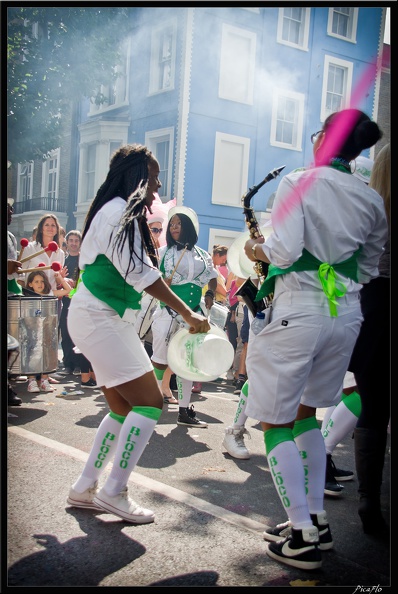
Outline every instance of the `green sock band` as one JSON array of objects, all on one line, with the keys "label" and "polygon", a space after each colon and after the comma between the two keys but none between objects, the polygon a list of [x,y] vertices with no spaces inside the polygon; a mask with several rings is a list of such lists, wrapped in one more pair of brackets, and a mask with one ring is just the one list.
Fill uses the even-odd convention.
[{"label": "green sock band", "polygon": [[158,370],[155,366],[154,368],[154,372],[157,380],[162,380],[165,372],[165,370],[159,369]]},{"label": "green sock band", "polygon": [[248,396],[248,392],[249,386],[248,380],[247,379],[243,386],[241,390],[246,397]]},{"label": "green sock band", "polygon": [[343,399],[342,400],[348,409],[358,418],[359,418],[361,412],[362,406],[360,395],[356,392],[355,391],[348,395],[345,395]]},{"label": "green sock band", "polygon": [[155,408],[155,407],[140,406],[136,406],[132,408],[132,411],[136,413],[151,419],[158,421],[162,413],[162,409]]},{"label": "green sock band", "polygon": [[109,416],[117,421],[121,424],[123,424],[126,417],[126,416],[119,415],[115,413],[112,411],[110,411]]},{"label": "green sock band", "polygon": [[294,441],[292,429],[288,428],[280,427],[282,428],[273,428],[268,430],[264,432],[264,440],[267,457],[272,450],[279,444],[286,441]]},{"label": "green sock band", "polygon": [[313,429],[319,429],[319,426],[315,414],[314,416],[300,420],[296,421],[293,428],[293,437],[295,438],[304,433]]}]

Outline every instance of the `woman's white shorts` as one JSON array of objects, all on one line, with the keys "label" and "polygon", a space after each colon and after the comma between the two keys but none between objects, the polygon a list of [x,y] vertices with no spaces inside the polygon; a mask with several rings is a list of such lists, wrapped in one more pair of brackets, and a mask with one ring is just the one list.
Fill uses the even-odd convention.
[{"label": "woman's white shorts", "polygon": [[339,308],[338,317],[332,319],[328,311],[309,307],[305,310],[295,303],[281,304],[273,309],[271,322],[256,336],[250,331],[246,363],[249,382],[249,393],[246,410],[248,416],[259,421],[274,424],[282,424],[291,422],[295,419],[300,403],[314,408],[324,408],[337,404],[340,400],[342,384],[361,325],[362,316],[358,300],[348,306]]},{"label": "woman's white shorts", "polygon": [[75,344],[90,362],[95,373],[97,385],[109,388],[114,387],[140,377],[148,372],[153,371],[153,367],[143,344],[139,338],[134,326],[136,320],[132,310],[126,310],[130,316],[129,322],[123,319],[103,302],[94,297],[81,283],[77,292],[72,298],[68,313],[67,322],[70,335]]}]

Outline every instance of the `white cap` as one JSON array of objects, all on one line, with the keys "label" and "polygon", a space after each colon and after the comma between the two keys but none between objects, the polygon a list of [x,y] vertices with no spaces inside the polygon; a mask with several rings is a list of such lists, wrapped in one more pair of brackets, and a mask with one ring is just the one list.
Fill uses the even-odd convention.
[{"label": "white cap", "polygon": [[359,155],[355,160],[351,162],[351,169],[355,171],[353,171],[353,175],[365,183],[369,184],[372,168],[374,163],[372,159]]}]

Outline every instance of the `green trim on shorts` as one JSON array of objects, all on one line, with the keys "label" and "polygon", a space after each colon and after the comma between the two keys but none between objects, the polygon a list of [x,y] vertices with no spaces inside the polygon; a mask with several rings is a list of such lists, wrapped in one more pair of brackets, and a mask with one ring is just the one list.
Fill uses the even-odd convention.
[{"label": "green trim on shorts", "polygon": [[283,442],[288,441],[294,441],[292,429],[283,427],[279,427],[270,429],[264,432],[264,440],[267,457],[273,449],[278,445]]},{"label": "green trim on shorts", "polygon": [[242,393],[243,391],[244,396],[248,397],[248,393],[249,385],[248,381],[247,379],[243,386],[241,390]]},{"label": "green trim on shorts", "polygon": [[167,370],[162,370],[155,367],[154,368],[154,372],[157,380],[162,380],[165,372]]},{"label": "green trim on shorts", "polygon": [[342,399],[342,401],[351,412],[358,418],[359,418],[362,408],[361,398],[359,394],[355,391],[350,394],[346,395]]},{"label": "green trim on shorts", "polygon": [[307,432],[313,429],[319,429],[319,426],[315,414],[314,416],[300,420],[296,420],[293,429],[293,437],[295,438],[306,432]]},{"label": "green trim on shorts", "polygon": [[162,409],[154,408],[156,407],[142,406],[133,406],[132,411],[143,416],[153,420],[158,421],[161,415],[162,411]]},{"label": "green trim on shorts", "polygon": [[117,421],[121,424],[123,424],[125,419],[126,419],[126,416],[120,415],[117,414],[112,411],[110,411],[109,416]]}]

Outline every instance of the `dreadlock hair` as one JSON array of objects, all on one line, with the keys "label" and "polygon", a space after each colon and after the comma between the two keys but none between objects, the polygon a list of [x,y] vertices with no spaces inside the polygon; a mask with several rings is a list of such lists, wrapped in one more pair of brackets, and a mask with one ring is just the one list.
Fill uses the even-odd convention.
[{"label": "dreadlock hair", "polygon": [[[148,163],[155,158],[152,153],[146,146],[138,144],[129,144],[121,147],[114,152],[110,160],[110,167],[104,183],[100,186],[87,214],[82,235],[82,241],[89,230],[92,221],[100,209],[107,203],[116,197],[120,197],[126,201],[126,206],[114,239],[114,247],[120,255],[127,240],[129,244],[131,269],[129,265],[126,271],[126,276],[135,266],[133,262],[133,253],[143,262],[144,247],[150,257],[153,264],[157,266],[157,252],[146,219],[146,195],[148,183]],[[140,254],[136,254],[134,248],[134,241],[135,229],[134,220],[136,218],[142,239]]]},{"label": "dreadlock hair", "polygon": [[183,249],[186,245],[188,250],[192,250],[198,240],[198,236],[193,223],[191,219],[186,215],[182,213],[176,212],[175,214],[180,218],[181,222],[181,231],[180,236],[178,242],[174,240],[170,232],[170,226],[171,218],[169,221],[167,227],[166,234],[166,238],[167,246],[170,247],[176,245],[178,251]]}]

